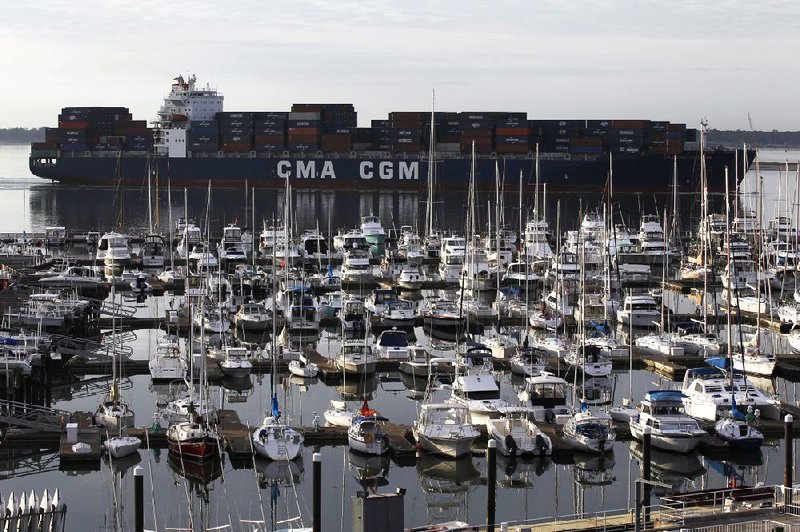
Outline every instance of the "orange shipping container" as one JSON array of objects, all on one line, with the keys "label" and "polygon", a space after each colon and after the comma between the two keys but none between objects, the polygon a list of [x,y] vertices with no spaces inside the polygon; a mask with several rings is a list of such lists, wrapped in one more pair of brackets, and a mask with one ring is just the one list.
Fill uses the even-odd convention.
[{"label": "orange shipping container", "polygon": [[529,128],[497,128],[495,133],[499,136],[528,136],[530,132]]}]

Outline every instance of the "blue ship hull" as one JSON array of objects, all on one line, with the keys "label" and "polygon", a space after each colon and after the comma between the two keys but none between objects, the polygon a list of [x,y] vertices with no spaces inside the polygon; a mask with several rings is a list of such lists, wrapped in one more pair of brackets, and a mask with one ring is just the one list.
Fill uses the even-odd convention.
[{"label": "blue ship hull", "polygon": [[[168,179],[173,186],[206,186],[210,180],[213,186],[242,186],[245,182],[254,187],[281,188],[285,186],[285,179],[289,178],[294,188],[374,190],[427,190],[428,161],[424,158],[369,158],[360,156],[278,157],[210,157],[166,158],[122,153],[122,157],[108,156],[62,155],[55,157],[31,156],[29,162],[31,174],[68,185],[113,185],[121,181],[127,185],[141,185],[147,181],[148,167],[154,176],[157,167],[160,185],[165,185]],[[607,156],[594,159],[542,159],[539,163],[540,172],[539,182],[553,192],[596,192],[606,190],[610,165]],[[673,156],[647,155],[615,155],[613,163],[613,191],[618,192],[661,192],[673,190]],[[504,177],[506,189],[517,188],[521,173],[524,188],[529,189],[535,185],[535,162],[533,158],[481,158],[476,160],[476,186],[480,189],[495,189],[496,164]],[[469,183],[470,158],[443,158],[436,162],[436,188],[440,190],[465,190]],[[729,183],[732,191],[735,186],[734,170],[738,151],[717,150],[705,153],[709,190],[724,191],[725,166],[729,169]],[[681,192],[699,191],[700,161],[698,152],[685,152],[677,157],[677,185]],[[752,161],[753,153],[748,153],[748,161]]]}]

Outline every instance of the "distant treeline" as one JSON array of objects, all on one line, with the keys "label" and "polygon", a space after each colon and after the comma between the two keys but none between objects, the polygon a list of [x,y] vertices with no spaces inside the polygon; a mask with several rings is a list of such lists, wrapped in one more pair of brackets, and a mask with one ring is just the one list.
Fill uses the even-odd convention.
[{"label": "distant treeline", "polygon": [[709,145],[722,145],[734,147],[740,147],[744,144],[756,147],[769,147],[792,148],[800,147],[800,131],[756,131],[734,130],[719,130],[711,129],[708,133],[708,141]]},{"label": "distant treeline", "polygon": [[[745,143],[752,146],[792,148],[800,148],[800,131],[775,131],[720,130],[712,129],[708,132],[708,145],[722,145],[734,147],[738,147]],[[0,143],[12,144],[17,143],[44,142],[44,127],[40,128],[0,128]]]},{"label": "distant treeline", "polygon": [[45,138],[44,126],[40,128],[0,128],[0,143],[12,144],[36,142],[43,142]]}]

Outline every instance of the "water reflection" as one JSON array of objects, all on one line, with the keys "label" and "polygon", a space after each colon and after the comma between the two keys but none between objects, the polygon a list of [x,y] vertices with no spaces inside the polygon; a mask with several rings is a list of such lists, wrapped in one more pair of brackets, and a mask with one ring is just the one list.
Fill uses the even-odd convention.
[{"label": "water reflection", "polygon": [[434,522],[442,522],[454,520],[466,521],[466,513],[468,509],[470,491],[472,486],[479,482],[481,476],[470,455],[456,460],[446,460],[428,455],[424,455],[417,463],[417,470],[420,487],[424,494],[428,517]]}]

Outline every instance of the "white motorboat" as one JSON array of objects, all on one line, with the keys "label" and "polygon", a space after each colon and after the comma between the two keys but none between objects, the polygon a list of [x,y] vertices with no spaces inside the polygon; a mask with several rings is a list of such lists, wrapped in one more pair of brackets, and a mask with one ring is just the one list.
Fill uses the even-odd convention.
[{"label": "white motorboat", "polygon": [[220,369],[225,376],[233,378],[244,378],[250,375],[254,366],[250,360],[250,351],[244,347],[238,347],[224,346],[224,359],[219,362]]},{"label": "white motorboat", "polygon": [[423,318],[423,322],[426,327],[446,327],[450,328],[455,327],[463,327],[465,323],[466,318],[453,301],[434,298],[429,298],[427,305],[420,312]]},{"label": "white motorboat", "polygon": [[654,353],[668,356],[679,357],[684,355],[684,348],[683,344],[675,335],[664,333],[654,333],[635,338],[635,345],[640,348]]},{"label": "white motorboat", "polygon": [[405,265],[401,270],[397,280],[397,285],[401,288],[407,290],[419,290],[427,279],[425,275],[421,271],[418,266]]},{"label": "white motorboat", "polygon": [[469,349],[462,355],[462,359],[456,371],[456,375],[452,387],[452,394],[448,401],[466,406],[471,414],[473,424],[482,425],[489,419],[500,417],[509,404],[500,397],[500,389],[493,372],[492,352],[480,345]]},{"label": "white motorboat", "polygon": [[567,395],[568,383],[564,379],[546,371],[542,371],[539,374],[525,378],[525,387],[518,395],[519,400],[524,403],[530,405],[534,415],[534,419],[538,422],[564,424],[573,414],[567,406]]},{"label": "white motorboat", "polygon": [[55,274],[43,276],[38,279],[37,283],[45,287],[95,288],[102,286],[105,282],[100,274],[87,267],[81,266],[70,266],[62,272]]},{"label": "white motorboat", "polygon": [[259,303],[249,302],[241,305],[233,317],[234,322],[234,326],[237,330],[250,331],[264,331],[272,325],[273,315],[263,304]]},{"label": "white motorboat", "polygon": [[418,420],[414,422],[412,429],[415,439],[422,449],[429,452],[455,458],[468,454],[474,441],[481,434],[471,423],[470,413],[466,406],[449,403],[424,403],[421,407]]},{"label": "white motorboat", "polygon": [[158,234],[147,234],[144,239],[141,250],[141,257],[142,267],[147,268],[162,268],[165,263],[165,256],[164,252],[165,246],[164,238]]},{"label": "white motorboat", "polygon": [[652,296],[643,294],[637,295],[629,295],[625,297],[622,307],[617,310],[616,315],[618,322],[628,325],[632,325],[636,327],[653,327],[660,319],[661,315],[661,311],[655,300]]},{"label": "white motorboat", "polygon": [[163,380],[180,380],[185,379],[188,365],[184,357],[181,355],[179,342],[176,337],[170,337],[158,341],[155,354],[150,360],[148,364],[151,376],[154,381]]},{"label": "white motorboat", "polygon": [[103,235],[98,244],[96,257],[97,261],[102,260],[106,266],[122,267],[128,264],[131,258],[131,250],[128,236],[113,231]]},{"label": "white motorboat", "polygon": [[342,344],[340,353],[336,356],[335,363],[338,369],[346,373],[350,373],[360,375],[366,375],[375,373],[377,361],[372,351],[371,346],[366,344],[361,338],[356,340],[344,340]]},{"label": "white motorboat", "polygon": [[409,344],[406,331],[395,329],[385,330],[378,336],[377,345],[378,358],[389,360],[409,360]]},{"label": "white motorboat", "polygon": [[503,456],[548,456],[552,454],[552,441],[533,421],[528,418],[528,410],[520,408],[508,411],[505,417],[487,420],[487,429],[488,437],[494,439],[497,444],[497,449]]},{"label": "white motorboat", "polygon": [[649,427],[651,431],[651,443],[655,448],[682,453],[688,453],[695,449],[700,443],[701,439],[706,433],[699,425],[697,421],[685,413],[683,402],[684,396],[680,391],[670,390],[654,390],[646,393],[640,404],[640,412],[638,416],[630,418],[629,423],[631,434],[635,439],[642,441],[645,427]]},{"label": "white motorboat", "polygon": [[[762,392],[740,373],[734,370],[733,374],[719,367],[700,367],[686,370],[681,390],[684,395],[683,404],[686,413],[695,418],[712,421],[725,417],[735,408],[745,409],[751,412],[759,411],[759,417],[779,421],[781,413],[781,405],[779,400]],[[708,359],[716,365],[725,363],[727,359]]]}]

